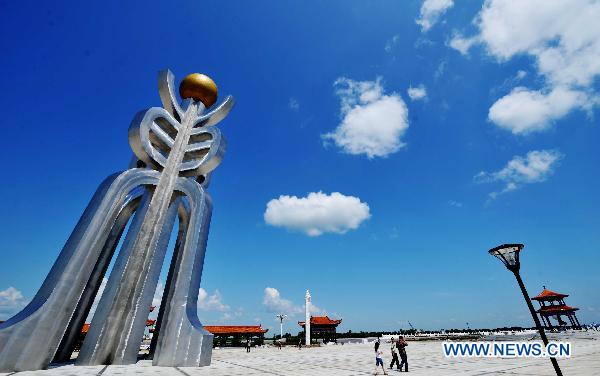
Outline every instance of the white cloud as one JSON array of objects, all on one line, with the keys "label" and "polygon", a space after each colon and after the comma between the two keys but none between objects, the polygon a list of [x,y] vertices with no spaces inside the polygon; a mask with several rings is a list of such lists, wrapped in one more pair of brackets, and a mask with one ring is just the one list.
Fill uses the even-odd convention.
[{"label": "white cloud", "polygon": [[546,75],[553,83],[566,84],[589,85],[594,77],[600,73],[600,62],[598,58],[600,51],[600,26],[597,21],[600,17],[600,3],[592,0],[530,0],[526,1],[494,0],[485,3],[477,19],[476,24],[480,30],[479,37],[491,55],[503,62],[519,54],[525,54],[533,57],[541,74]]},{"label": "white cloud", "polygon": [[300,105],[297,99],[292,97],[292,98],[289,99],[289,101],[288,105],[290,109],[297,112],[298,110],[299,112]]},{"label": "white cloud", "polygon": [[559,161],[565,156],[556,150],[541,150],[539,151],[529,151],[525,157],[515,156],[509,161],[505,167],[498,171],[494,172],[481,172],[475,176],[475,181],[482,183],[497,182],[503,182],[504,188],[500,191],[493,192],[489,194],[491,199],[495,199],[498,195],[515,190],[526,184],[537,183],[545,181],[548,177],[552,175],[558,161]]},{"label": "white cloud", "polygon": [[477,37],[466,38],[457,33],[448,43],[448,45],[458,51],[463,55],[467,55],[471,47],[479,41]]},{"label": "white cloud", "polygon": [[276,313],[281,313],[285,314],[292,315],[303,312],[304,308],[294,305],[290,300],[282,298],[280,292],[276,288],[270,287],[266,287],[264,291],[263,304],[269,312]]},{"label": "white cloud", "polygon": [[264,215],[265,222],[271,225],[285,228],[289,230],[302,232],[310,236],[318,236],[326,232],[342,234],[359,227],[362,222],[370,218],[370,211],[369,206],[358,198],[353,196],[346,196],[335,191],[329,195],[321,192],[310,192],[307,197],[301,197],[282,195],[277,199],[273,199],[268,202]]},{"label": "white cloud", "polygon": [[434,80],[436,81],[440,79],[444,74],[446,70],[447,62],[447,60],[443,59],[445,60],[441,60],[436,69],[434,73]]},{"label": "white cloud", "polygon": [[222,316],[220,317],[219,322],[223,323],[226,322],[230,322],[239,320],[239,318],[243,316],[243,309],[239,308],[234,312],[224,312]]},{"label": "white cloud", "polygon": [[17,289],[13,287],[8,287],[7,289],[0,291],[0,302],[3,306],[15,304],[13,303],[24,300],[24,298],[20,290]]},{"label": "white cloud", "polygon": [[422,84],[416,87],[412,87],[412,86],[407,89],[407,93],[410,98],[412,101],[421,100],[425,100],[427,97],[427,92],[425,86]]},{"label": "white cloud", "polygon": [[28,301],[23,295],[21,291],[13,287],[9,287],[6,289],[0,291],[0,319],[7,319],[15,314],[23,308],[24,308]]},{"label": "white cloud", "polygon": [[[305,310],[305,305],[295,305],[292,301],[283,298],[278,290],[272,287],[266,287],[264,293],[263,304],[269,312],[278,314],[281,313],[291,316],[299,314],[304,314]],[[321,308],[315,305],[311,301],[310,310],[311,315],[320,316],[327,315],[327,310]]]},{"label": "white cloud", "polygon": [[499,85],[490,89],[490,94],[493,95],[497,93],[504,93],[511,90],[511,88],[515,88],[528,74],[525,70],[518,70],[514,75],[507,78]]},{"label": "white cloud", "polygon": [[331,140],[346,153],[356,155],[365,154],[369,158],[386,157],[402,148],[406,145],[401,139],[408,128],[408,110],[402,98],[398,94],[385,95],[379,78],[375,81],[355,81],[345,78],[339,78],[334,84],[337,94],[340,98],[342,121],[335,130],[321,136],[326,141]]},{"label": "white cloud", "polygon": [[576,108],[589,108],[588,99],[584,93],[560,87],[555,88],[549,92],[535,91],[529,90],[523,87],[516,87],[509,94],[496,101],[489,110],[488,118],[499,127],[510,131],[514,134],[525,134],[545,130],[551,126],[552,122],[563,117],[572,110]]},{"label": "white cloud", "polygon": [[448,204],[451,206],[459,208],[463,207],[463,203],[453,200],[450,200],[449,199]]},{"label": "white cloud", "polygon": [[231,313],[225,312],[221,317],[219,321],[222,322],[224,322],[231,321],[234,317]]},{"label": "white cloud", "polygon": [[324,316],[328,314],[328,311],[319,307],[315,305],[311,302],[310,307],[310,314],[313,316]]},{"label": "white cloud", "polygon": [[[532,0],[522,1],[500,0],[487,0],[474,21],[479,33],[471,37],[464,37],[457,33],[448,45],[465,54],[471,46],[478,43],[483,45],[489,54],[501,62],[507,61],[516,56],[525,55],[533,58],[537,71],[545,80],[545,87],[541,92],[520,88],[519,92],[510,94],[497,102],[491,107],[514,105],[516,101],[509,97],[514,94],[533,105],[534,116],[528,117],[522,112],[528,110],[523,106],[514,106],[516,115],[504,114],[498,118],[502,123],[496,122],[495,118],[489,118],[500,126],[511,130],[518,129],[518,133],[547,129],[550,121],[561,118],[574,109],[591,109],[598,101],[593,85],[600,72],[600,22],[600,2],[592,0]],[[559,108],[553,110],[553,105]]]},{"label": "white cloud", "polygon": [[205,311],[219,311],[223,312],[227,311],[231,308],[222,302],[222,297],[219,290],[215,290],[215,292],[210,296],[205,289],[201,288],[200,287],[198,297],[198,308]]},{"label": "white cloud", "polygon": [[519,70],[516,75],[515,78],[516,81],[520,81],[521,80],[527,76],[527,72],[523,70]]},{"label": "white cloud", "polygon": [[450,8],[454,5],[453,0],[425,0],[422,4],[420,11],[420,18],[415,21],[421,26],[421,30],[424,34],[426,32],[437,23],[440,17]]},{"label": "white cloud", "polygon": [[394,35],[392,38],[387,41],[385,46],[384,48],[386,52],[391,52],[395,45],[399,42],[400,38],[400,36],[398,35]]}]

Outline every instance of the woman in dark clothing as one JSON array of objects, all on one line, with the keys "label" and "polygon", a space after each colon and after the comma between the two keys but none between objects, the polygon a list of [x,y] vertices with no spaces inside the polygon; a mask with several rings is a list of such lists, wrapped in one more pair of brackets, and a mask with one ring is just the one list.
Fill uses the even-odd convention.
[{"label": "woman in dark clothing", "polygon": [[407,342],[403,339],[405,338],[401,336],[396,344],[401,360],[400,367],[400,371],[402,371],[402,366],[404,363],[405,367],[404,371],[408,373],[408,366],[406,350],[406,346],[408,346]]}]

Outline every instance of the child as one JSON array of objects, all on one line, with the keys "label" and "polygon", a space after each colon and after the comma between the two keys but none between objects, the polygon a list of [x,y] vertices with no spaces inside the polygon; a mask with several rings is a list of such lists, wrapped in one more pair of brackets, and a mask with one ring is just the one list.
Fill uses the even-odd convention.
[{"label": "child", "polygon": [[381,366],[382,368],[384,376],[385,375],[387,375],[387,373],[385,369],[382,356],[383,356],[383,351],[382,351],[378,349],[376,353],[376,359],[375,374],[378,374],[378,368],[376,367]]}]

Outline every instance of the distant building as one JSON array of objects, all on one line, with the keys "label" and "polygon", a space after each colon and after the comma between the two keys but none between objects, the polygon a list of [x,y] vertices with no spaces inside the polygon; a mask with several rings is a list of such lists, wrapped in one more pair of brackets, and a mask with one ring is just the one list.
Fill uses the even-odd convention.
[{"label": "distant building", "polygon": [[[342,321],[342,319],[337,320],[333,320],[326,316],[311,316],[310,321],[310,334],[312,339],[322,339],[324,343],[331,342],[337,342],[336,335],[336,331],[337,327]],[[305,321],[298,322],[300,327],[304,330],[305,326]]]},{"label": "distant building", "polygon": [[262,345],[264,342],[264,334],[269,330],[261,328],[261,325],[253,326],[230,325],[228,326],[204,326],[205,329],[214,335],[214,346],[241,346],[245,344],[248,339],[250,339],[251,343],[255,345]]},{"label": "distant building", "polygon": [[556,319],[559,327],[565,327],[569,325],[562,318],[564,315],[569,321],[573,329],[581,329],[581,326],[574,312],[580,309],[579,308],[567,306],[563,300],[570,295],[557,293],[547,289],[543,285],[543,291],[531,299],[539,302],[540,308],[537,312],[540,316],[546,327],[550,329],[554,328],[550,319],[552,318]]}]

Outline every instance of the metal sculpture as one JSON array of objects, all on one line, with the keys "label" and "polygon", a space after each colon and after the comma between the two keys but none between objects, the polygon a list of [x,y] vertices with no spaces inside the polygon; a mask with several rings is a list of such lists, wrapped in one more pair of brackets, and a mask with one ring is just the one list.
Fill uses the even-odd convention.
[{"label": "metal sculpture", "polygon": [[217,87],[208,76],[196,74],[188,75],[180,85],[181,104],[175,97],[174,78],[170,71],[161,71],[159,75],[159,93],[164,108],[151,108],[136,115],[129,129],[129,143],[136,157],[135,168],[108,177],[99,187],[35,297],[25,308],[0,326],[0,372],[44,369],[52,361],[68,360],[125,228],[132,219],[75,365],[132,364],[136,362],[145,324],[175,221],[179,219],[179,230],[151,349],[154,366],[202,366],[210,364],[213,336],[203,328],[197,316],[197,301],[212,209],[211,199],[206,190],[210,173],[220,162],[225,150],[225,142],[215,125],[227,115],[235,102],[229,97],[215,109],[203,115],[204,110],[216,103]]}]

